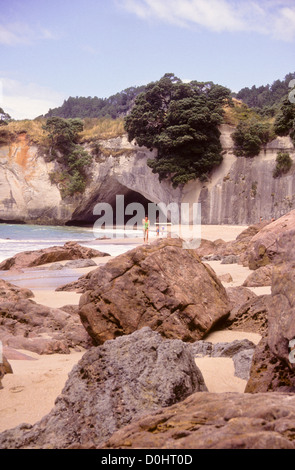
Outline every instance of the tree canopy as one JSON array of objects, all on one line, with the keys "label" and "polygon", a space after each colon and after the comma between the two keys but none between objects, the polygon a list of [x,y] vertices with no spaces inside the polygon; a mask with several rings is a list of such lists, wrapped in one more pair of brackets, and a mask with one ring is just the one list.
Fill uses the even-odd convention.
[{"label": "tree canopy", "polygon": [[130,113],[125,119],[125,128],[128,134],[129,141],[135,139],[138,145],[157,149],[157,158],[148,160],[148,164],[152,169],[154,173],[158,173],[160,180],[170,177],[174,187],[187,182],[192,179],[199,178],[204,179],[215,166],[220,164],[222,160],[222,149],[219,138],[220,134],[218,127],[222,123],[223,106],[231,101],[230,90],[222,86],[207,82],[201,82],[193,81],[189,83],[184,83],[173,74],[165,74],[161,79],[146,86],[145,90],[135,99],[135,103]]},{"label": "tree canopy", "polygon": [[64,101],[63,105],[57,108],[51,109],[48,112],[45,116],[47,118],[55,116],[68,119],[69,118],[98,118],[107,117],[115,119],[126,115],[132,107],[135,97],[145,89],[144,85],[139,87],[130,87],[108,98],[88,97],[70,97]]},{"label": "tree canopy", "polygon": [[274,127],[276,134],[280,136],[285,136],[290,135],[290,136],[295,146],[295,104],[290,101],[289,97],[284,100],[278,113],[275,120]]},{"label": "tree canopy", "polygon": [[264,146],[275,137],[271,124],[267,121],[259,120],[253,115],[250,119],[239,122],[235,130],[232,135],[232,138],[234,142],[234,152],[236,156],[253,157],[259,154],[259,153]]},{"label": "tree canopy", "polygon": [[257,87],[255,85],[250,88],[246,87],[242,89],[236,94],[236,98],[240,99],[251,108],[257,108],[257,112],[260,109],[265,114],[274,115],[277,109],[280,105],[282,100],[285,98],[289,91],[289,84],[291,79],[295,78],[295,73],[288,73],[283,80],[275,80],[271,85],[269,84]]},{"label": "tree canopy", "polygon": [[62,173],[54,173],[50,176],[55,183],[61,183],[64,195],[72,195],[77,192],[83,192],[86,186],[87,172],[87,166],[91,164],[92,158],[84,148],[78,144],[79,133],[83,130],[83,122],[79,119],[65,119],[58,117],[53,117],[48,119],[43,130],[47,131],[50,144],[50,149],[49,153],[51,157],[56,159],[66,170]]}]

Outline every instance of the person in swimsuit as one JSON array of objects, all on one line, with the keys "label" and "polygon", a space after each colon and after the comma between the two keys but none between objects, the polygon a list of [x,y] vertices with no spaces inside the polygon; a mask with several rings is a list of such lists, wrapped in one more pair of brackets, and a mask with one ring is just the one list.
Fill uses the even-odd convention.
[{"label": "person in swimsuit", "polygon": [[147,215],[144,220],[143,218],[144,237],[144,243],[147,242],[148,242],[148,235],[150,220],[149,222]]}]

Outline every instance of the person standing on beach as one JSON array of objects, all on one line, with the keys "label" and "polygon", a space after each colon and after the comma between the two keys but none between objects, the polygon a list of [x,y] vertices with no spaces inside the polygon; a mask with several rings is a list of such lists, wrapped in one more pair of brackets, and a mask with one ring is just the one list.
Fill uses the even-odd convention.
[{"label": "person standing on beach", "polygon": [[148,235],[150,222],[148,218],[148,216],[146,216],[145,219],[143,219],[144,238],[144,243],[147,242],[148,242]]}]

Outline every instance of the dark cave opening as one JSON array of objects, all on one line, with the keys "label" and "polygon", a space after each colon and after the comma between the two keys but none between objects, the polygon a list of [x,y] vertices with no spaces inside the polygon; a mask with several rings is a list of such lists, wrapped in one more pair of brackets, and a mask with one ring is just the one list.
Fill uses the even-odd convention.
[{"label": "dark cave opening", "polygon": [[81,226],[79,227],[91,226],[99,220],[105,214],[105,210],[101,212],[94,208],[106,203],[111,208],[112,220],[112,226],[122,226],[127,224],[131,224],[135,217],[138,221],[137,228],[139,228],[138,225],[142,226],[142,219],[146,214],[148,216],[152,227],[159,219],[163,221],[164,215],[157,205],[139,193],[121,185],[116,188],[116,194],[114,190],[103,198],[93,197],[84,208],[74,212],[72,219],[68,221],[65,225],[70,226]]}]

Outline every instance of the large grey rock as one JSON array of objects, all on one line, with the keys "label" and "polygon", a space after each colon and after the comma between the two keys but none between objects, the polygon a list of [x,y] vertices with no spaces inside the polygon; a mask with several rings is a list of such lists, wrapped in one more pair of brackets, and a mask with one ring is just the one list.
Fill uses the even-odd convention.
[{"label": "large grey rock", "polygon": [[232,358],[234,364],[235,374],[238,377],[244,380],[248,380],[250,376],[250,370],[253,356],[256,346],[254,343],[245,338],[241,340],[236,340],[232,342],[226,342],[213,344],[213,343],[202,340],[196,342],[192,344],[192,350],[195,357],[201,357],[205,356],[212,357],[227,357]]},{"label": "large grey rock", "polygon": [[165,340],[157,333],[146,327],[132,334],[106,342],[101,346],[90,349],[72,370],[61,394],[57,399],[52,411],[34,426],[24,425],[0,434],[0,448],[63,448],[85,446],[98,446],[114,433],[118,429],[141,415],[173,404],[184,399],[194,392],[207,390],[201,373],[195,364],[190,346],[178,340]]},{"label": "large grey rock", "polygon": [[232,359],[233,359],[235,371],[235,376],[236,376],[244,380],[248,380],[250,377],[250,373],[254,352],[255,354],[255,348],[251,349],[248,349],[242,350],[234,355],[233,355]]},{"label": "large grey rock", "polygon": [[247,350],[254,350],[256,346],[253,342],[245,338],[246,339],[240,340],[236,340],[232,342],[229,342],[217,343],[213,345],[211,356],[214,357],[234,357],[234,356],[242,351]]}]

